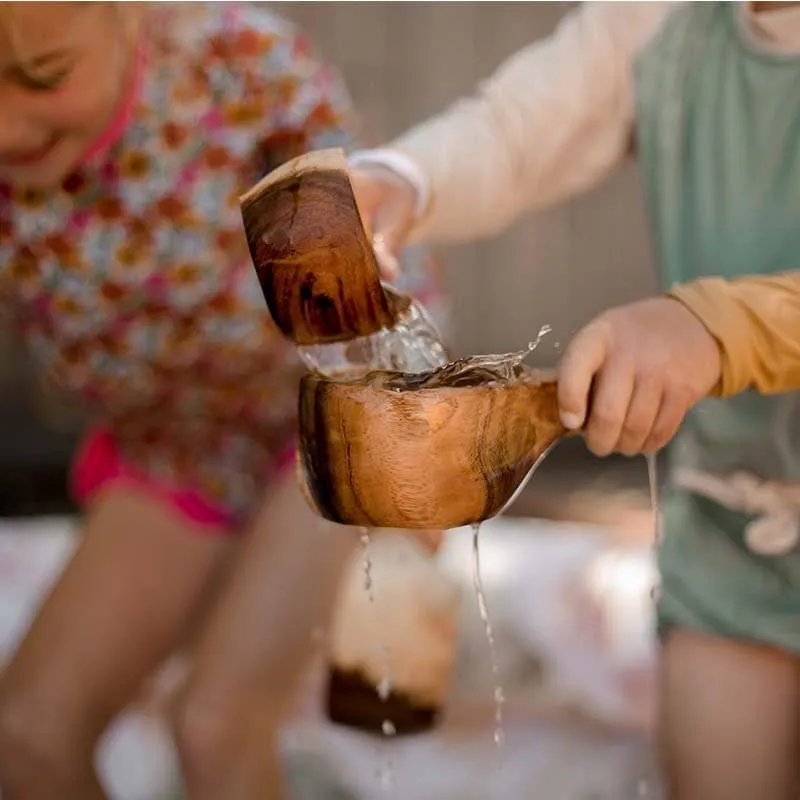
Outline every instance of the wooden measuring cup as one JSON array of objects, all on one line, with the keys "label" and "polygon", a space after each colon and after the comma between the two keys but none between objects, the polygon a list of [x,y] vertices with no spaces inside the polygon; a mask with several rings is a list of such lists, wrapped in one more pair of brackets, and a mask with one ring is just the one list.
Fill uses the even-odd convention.
[{"label": "wooden measuring cup", "polygon": [[291,160],[269,174],[241,198],[242,215],[251,256],[270,312],[281,332],[299,346],[338,342],[369,335],[392,325],[411,300],[402,294],[384,291],[372,246],[361,219],[348,175],[346,159],[343,150],[331,149],[309,153]]},{"label": "wooden measuring cup", "polygon": [[300,393],[300,478],[307,498],[320,515],[334,522],[360,526],[415,529],[446,529],[480,522],[499,514],[512,500],[538,462],[566,432],[559,419],[555,379],[521,365],[517,379],[505,384],[477,374],[473,382],[446,384],[423,376],[380,372],[347,383],[310,375],[303,378]]}]

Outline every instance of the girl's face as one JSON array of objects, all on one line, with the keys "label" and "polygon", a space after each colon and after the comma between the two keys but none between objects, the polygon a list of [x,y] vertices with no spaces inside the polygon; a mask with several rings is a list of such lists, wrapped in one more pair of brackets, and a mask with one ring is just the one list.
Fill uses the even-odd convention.
[{"label": "girl's face", "polygon": [[44,189],[57,185],[78,163],[86,150],[112,119],[123,92],[134,47],[123,20],[124,7],[116,8],[111,3],[31,2],[0,4],[0,181],[27,188]]}]

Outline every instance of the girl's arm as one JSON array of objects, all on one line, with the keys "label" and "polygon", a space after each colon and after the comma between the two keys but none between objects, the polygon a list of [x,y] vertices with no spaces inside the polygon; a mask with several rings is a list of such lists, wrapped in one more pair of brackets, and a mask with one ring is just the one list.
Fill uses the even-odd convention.
[{"label": "girl's arm", "polygon": [[592,186],[619,164],[630,147],[633,119],[632,60],[657,30],[670,9],[671,3],[590,3],[568,15],[552,35],[513,55],[471,98],[459,101],[447,111],[409,131],[390,146],[412,160],[428,181],[430,203],[414,233],[416,239],[448,241],[473,239],[499,232],[525,211],[555,203]]},{"label": "girl's arm", "polygon": [[728,281],[718,277],[712,277],[673,287],[669,294],[683,303],[701,320],[719,344],[722,357],[721,379],[715,391],[717,396],[728,397],[750,388],[764,394],[771,394],[800,389],[800,270],[777,275],[745,277]]}]

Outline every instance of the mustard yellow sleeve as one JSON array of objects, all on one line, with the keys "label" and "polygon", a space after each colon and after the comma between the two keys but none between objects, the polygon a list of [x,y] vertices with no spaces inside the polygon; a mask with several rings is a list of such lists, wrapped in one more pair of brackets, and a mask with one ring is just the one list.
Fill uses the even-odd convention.
[{"label": "mustard yellow sleeve", "polygon": [[706,278],[673,287],[668,294],[688,307],[704,324],[719,343],[722,356],[722,370],[720,382],[713,394],[726,398],[751,387],[765,395],[800,389],[800,272],[796,271],[769,276],[749,276],[727,281],[718,277]]}]

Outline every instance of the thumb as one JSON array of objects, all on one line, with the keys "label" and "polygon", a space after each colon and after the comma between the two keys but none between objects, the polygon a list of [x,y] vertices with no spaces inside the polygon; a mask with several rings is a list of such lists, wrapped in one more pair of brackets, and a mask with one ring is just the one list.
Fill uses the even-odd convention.
[{"label": "thumb", "polygon": [[587,417],[589,396],[594,377],[605,361],[607,350],[607,338],[591,324],[579,331],[569,344],[558,366],[558,382],[557,391],[560,417],[563,425],[570,430],[577,430],[583,427]]},{"label": "thumb", "polygon": [[386,280],[393,281],[400,273],[400,265],[399,254],[401,247],[401,238],[392,232],[391,227],[385,231],[378,229],[372,236],[372,247],[382,275]]},{"label": "thumb", "polygon": [[378,168],[356,168],[351,171],[351,182],[362,222],[371,241],[379,267],[384,277],[391,280],[396,277],[400,270],[399,258],[414,222],[416,195],[414,187],[389,171]]}]

